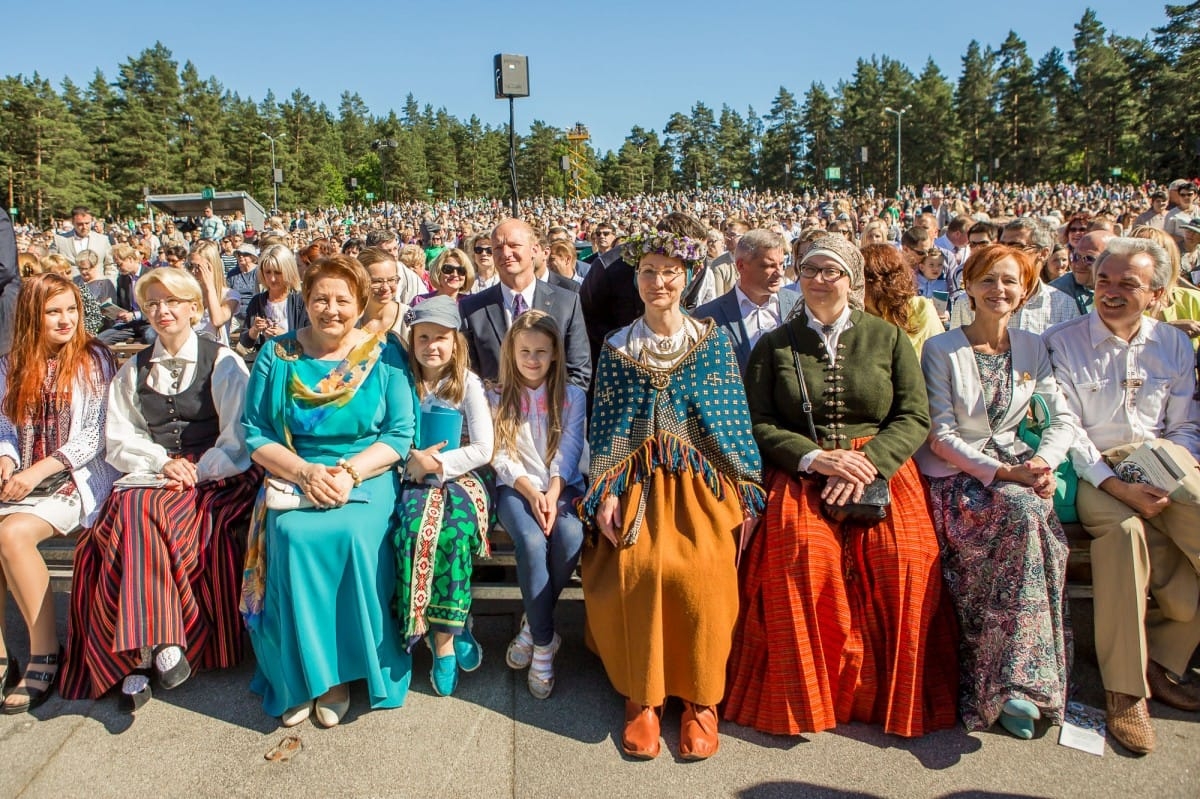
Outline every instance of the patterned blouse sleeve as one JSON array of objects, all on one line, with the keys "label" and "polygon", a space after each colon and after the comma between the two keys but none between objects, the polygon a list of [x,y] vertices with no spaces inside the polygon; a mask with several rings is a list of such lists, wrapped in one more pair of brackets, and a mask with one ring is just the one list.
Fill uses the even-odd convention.
[{"label": "patterned blouse sleeve", "polygon": [[76,381],[74,388],[74,402],[82,401],[84,405],[82,414],[72,414],[83,421],[78,428],[71,428],[67,443],[51,455],[74,470],[80,468],[103,454],[105,442],[104,436],[107,418],[107,399],[108,387],[113,377],[113,370],[110,365],[97,363],[94,368],[96,372],[91,380],[81,379]]}]

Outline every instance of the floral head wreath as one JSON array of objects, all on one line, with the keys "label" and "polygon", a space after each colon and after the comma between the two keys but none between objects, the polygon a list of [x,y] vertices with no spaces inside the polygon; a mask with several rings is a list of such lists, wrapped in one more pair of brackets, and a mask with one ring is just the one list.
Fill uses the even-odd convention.
[{"label": "floral head wreath", "polygon": [[663,231],[656,231],[651,233],[634,235],[625,239],[622,244],[622,256],[625,261],[636,269],[642,257],[651,254],[657,254],[682,260],[686,268],[693,270],[703,264],[706,259],[706,242]]}]

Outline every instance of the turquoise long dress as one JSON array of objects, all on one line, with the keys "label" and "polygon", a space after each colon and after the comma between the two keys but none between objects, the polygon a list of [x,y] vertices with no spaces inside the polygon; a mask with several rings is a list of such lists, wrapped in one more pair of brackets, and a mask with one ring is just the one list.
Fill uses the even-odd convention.
[{"label": "turquoise long dress", "polygon": [[[329,509],[267,510],[265,533],[267,567],[262,614],[249,631],[258,666],[250,688],[263,696],[264,712],[277,716],[320,695],[338,684],[365,679],[372,708],[389,708],[403,705],[411,679],[411,661],[388,609],[395,587],[395,556],[392,546],[399,475],[392,469],[361,484],[370,501]],[[280,337],[260,352],[249,380],[244,421],[249,452],[270,443],[286,444],[280,424],[287,424],[294,450],[308,461],[331,465],[376,443],[384,443],[401,455],[408,453],[416,427],[416,396],[404,353],[395,337],[389,336],[381,355],[349,401],[318,419],[304,413],[287,388],[293,374],[312,391],[338,362],[309,358],[300,351],[293,332]]]}]

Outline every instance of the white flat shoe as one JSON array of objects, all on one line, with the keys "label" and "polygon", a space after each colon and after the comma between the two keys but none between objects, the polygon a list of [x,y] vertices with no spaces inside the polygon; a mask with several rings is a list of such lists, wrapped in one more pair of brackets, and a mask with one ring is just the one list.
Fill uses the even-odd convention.
[{"label": "white flat shoe", "polygon": [[313,702],[310,701],[287,710],[280,718],[282,726],[287,727],[293,727],[308,719],[313,707]]},{"label": "white flat shoe", "polygon": [[348,693],[344,701],[334,702],[326,702],[319,699],[315,701],[314,709],[316,722],[323,727],[330,728],[338,725],[348,711],[350,702]]}]

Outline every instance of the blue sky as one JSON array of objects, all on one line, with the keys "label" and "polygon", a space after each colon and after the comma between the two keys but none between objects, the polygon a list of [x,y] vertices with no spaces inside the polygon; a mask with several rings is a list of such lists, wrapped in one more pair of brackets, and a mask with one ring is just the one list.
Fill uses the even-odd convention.
[{"label": "blue sky", "polygon": [[181,64],[191,59],[205,78],[213,74],[226,88],[260,101],[268,88],[283,99],[297,87],[335,111],[342,90],[357,91],[375,114],[401,109],[406,93],[464,119],[475,113],[484,123],[507,125],[507,102],[492,99],[492,56],[499,51],[529,56],[531,97],[516,101],[518,131],[537,118],[562,129],[583,121],[597,150],[617,149],[634,124],[660,131],[670,114],[702,100],[718,111],[724,102],[743,113],[749,105],[763,116],[781,84],[800,97],[813,80],[831,85],[852,75],[856,58],[887,54],[919,73],[930,56],[953,83],[970,39],[997,47],[1012,28],[1025,40],[1035,61],[1053,46],[1069,51],[1075,24],[1090,5],[1110,32],[1141,38],[1165,21],[1162,3],[1121,1],[1007,0],[1000,2],[787,2],[735,3],[657,2],[532,2],[408,3],[353,0],[336,3],[299,0],[271,3],[236,3],[219,0],[163,4],[61,0],[52,4],[6,3],[0,75],[39,73],[57,84],[65,76],[85,85],[98,67],[111,79],[122,61],[161,40]]}]

